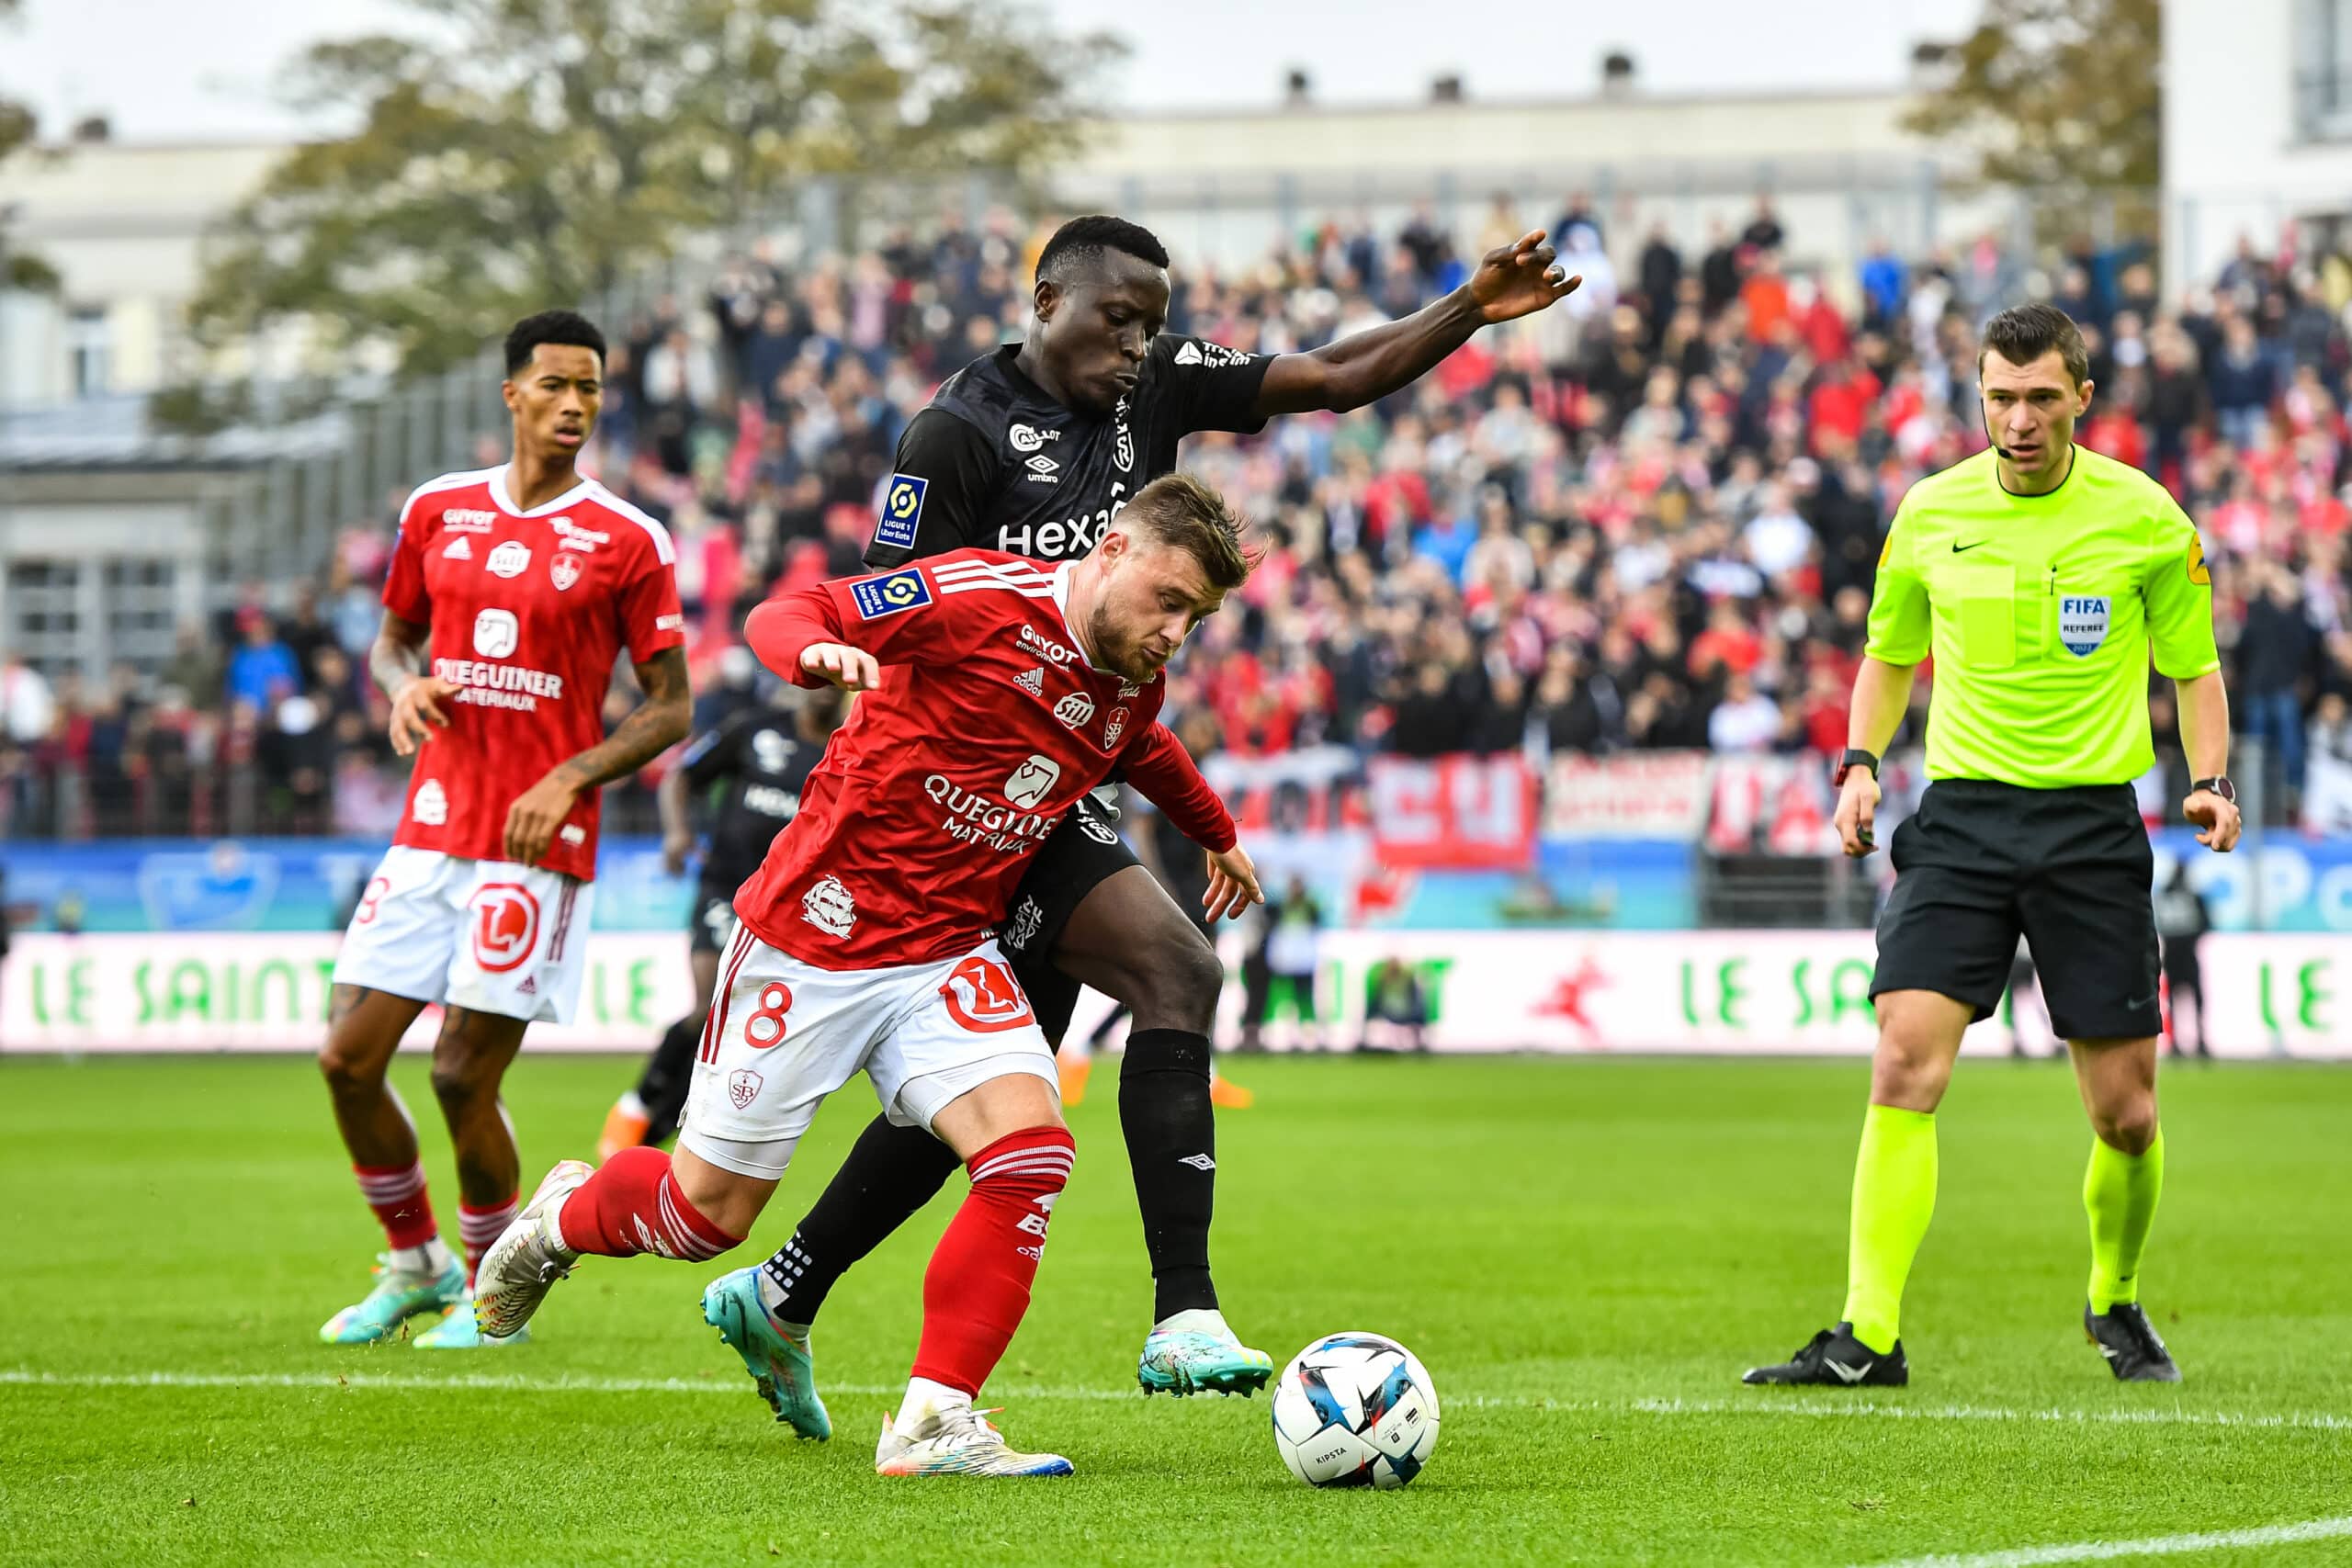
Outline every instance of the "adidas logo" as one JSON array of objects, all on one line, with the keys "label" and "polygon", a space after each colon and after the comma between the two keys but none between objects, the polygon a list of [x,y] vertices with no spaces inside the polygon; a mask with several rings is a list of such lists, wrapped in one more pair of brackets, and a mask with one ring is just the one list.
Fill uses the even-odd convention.
[{"label": "adidas logo", "polygon": [[444,552],[444,558],[454,560],[471,560],[472,555],[469,541],[467,537],[461,536],[453,540]]},{"label": "adidas logo", "polygon": [[1039,666],[1015,678],[1015,683],[1035,695],[1043,697],[1044,670]]},{"label": "adidas logo", "polygon": [[520,984],[517,988],[518,995],[536,995],[536,987],[535,978],[527,976]]}]

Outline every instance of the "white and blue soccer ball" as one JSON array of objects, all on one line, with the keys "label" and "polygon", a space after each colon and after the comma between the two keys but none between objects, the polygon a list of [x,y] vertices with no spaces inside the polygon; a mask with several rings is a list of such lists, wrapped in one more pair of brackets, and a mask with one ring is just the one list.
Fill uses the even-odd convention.
[{"label": "white and blue soccer ball", "polygon": [[1407,1348],[1391,1339],[1369,1332],[1349,1332],[1329,1336],[1309,1345],[1289,1362],[1277,1380],[1272,1408],[1273,1436],[1283,1460],[1296,1478],[1314,1487],[1402,1487],[1419,1474],[1434,1449],[1441,1419],[1435,1389],[1424,1367]]}]

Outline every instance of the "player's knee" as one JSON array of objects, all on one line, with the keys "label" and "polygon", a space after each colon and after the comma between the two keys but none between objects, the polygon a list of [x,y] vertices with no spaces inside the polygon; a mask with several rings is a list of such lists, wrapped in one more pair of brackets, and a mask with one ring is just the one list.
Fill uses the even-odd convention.
[{"label": "player's knee", "polygon": [[2099,1106],[2093,1113],[2094,1131],[2098,1139],[2122,1153],[2135,1156],[2145,1153],[2154,1141],[2157,1126],[2157,1109],[2153,1094],[2132,1096],[2119,1104]]},{"label": "player's knee", "polygon": [[1213,1022],[1225,976],[1223,965],[1213,948],[1194,931],[1190,942],[1156,943],[1141,957],[1136,976],[1138,998],[1131,1003],[1138,1028],[1170,1028],[1205,1033]]},{"label": "player's knee", "polygon": [[387,1063],[378,1054],[358,1049],[356,1043],[339,1034],[332,1034],[317,1056],[317,1063],[332,1096],[341,1100],[375,1089],[383,1083]]},{"label": "player's knee", "polygon": [[436,1051],[430,1071],[431,1089],[445,1112],[455,1113],[468,1108],[484,1098],[495,1098],[499,1076],[484,1061],[464,1051]]}]

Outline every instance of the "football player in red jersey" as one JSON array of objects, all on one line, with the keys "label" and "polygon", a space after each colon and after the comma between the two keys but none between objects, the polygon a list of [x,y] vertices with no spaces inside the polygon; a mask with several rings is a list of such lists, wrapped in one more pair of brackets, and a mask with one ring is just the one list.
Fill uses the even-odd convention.
[{"label": "football player in red jersey", "polygon": [[[390,1248],[369,1293],[322,1327],[329,1343],[379,1342],[421,1314],[443,1314],[417,1346],[460,1348],[480,1344],[469,1300],[471,1268],[515,1213],[520,1164],[499,1085],[532,1020],[569,1021],[582,980],[601,785],[631,773],[686,735],[691,703],[672,545],[663,526],[576,470],[599,410],[605,342],[582,316],[557,310],[520,321],[506,338],[504,399],[513,414],[513,460],[495,468],[442,476],[419,488],[403,505],[370,672],[393,704],[389,730],[396,752],[415,758],[401,824],[356,909],[335,968],[329,1036],[319,1060],[363,1196],[384,1227]],[[457,1152],[463,1262],[443,1242],[429,1201],[413,1121],[385,1075],[403,1033],[427,1004],[447,1009],[433,1051],[432,1081]],[[627,649],[645,699],[607,739],[600,716],[616,660]]]},{"label": "football player in red jersey", "polygon": [[[1069,810],[1116,767],[1210,853],[1212,917],[1261,897],[1230,818],[1158,716],[1168,657],[1249,573],[1236,523],[1213,490],[1174,475],[1141,490],[1086,559],[1053,567],[988,549],[956,550],[865,579],[822,584],[763,604],[749,617],[747,638],[767,666],[800,682],[866,692],[806,784],[798,813],[735,899],[739,923],[705,1028],[676,1156],[628,1148],[594,1171],[580,1161],[560,1164],[482,1264],[476,1305],[484,1334],[512,1334],[582,1254],[707,1259],[738,1245],[769,1200],[822,1100],[862,1069],[893,1124],[924,1128],[964,1160],[972,1182],[926,1273],[922,1335],[905,1402],[883,1430],[876,1462],[881,1474],[1069,1474],[1059,1455],[1016,1453],[971,1404],[1024,1314],[1053,1209],[1074,1162],[1048,1043],[994,933],[1032,858]],[[792,1394],[804,1435],[830,1436],[803,1341],[776,1314],[785,1285],[765,1264],[723,1276],[705,1291],[705,1316],[737,1351],[780,1419]]]}]

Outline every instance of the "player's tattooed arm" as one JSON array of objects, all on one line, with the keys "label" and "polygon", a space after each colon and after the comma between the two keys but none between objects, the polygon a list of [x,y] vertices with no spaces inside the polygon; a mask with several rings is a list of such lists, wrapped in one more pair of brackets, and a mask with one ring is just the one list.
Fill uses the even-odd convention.
[{"label": "player's tattooed arm", "polygon": [[581,795],[610,781],[630,774],[687,735],[691,727],[691,691],[684,649],[673,647],[632,666],[645,698],[604,741],[557,765],[511,805],[504,829],[503,851],[507,859],[529,865],[539,862]]},{"label": "player's tattooed arm", "polygon": [[411,756],[429,739],[431,728],[447,728],[448,720],[438,703],[455,693],[456,687],[436,676],[422,673],[430,626],[386,611],[369,655],[369,674],[393,705],[387,730],[397,755]]},{"label": "player's tattooed arm", "polygon": [[1487,254],[1472,277],[1453,292],[1406,318],[1343,338],[1310,353],[1278,355],[1267,367],[1253,412],[1259,418],[1318,410],[1343,412],[1372,403],[1414,382],[1465,343],[1479,328],[1540,311],[1575,290],[1582,278],[1566,275],[1540,230]]}]

